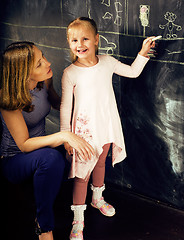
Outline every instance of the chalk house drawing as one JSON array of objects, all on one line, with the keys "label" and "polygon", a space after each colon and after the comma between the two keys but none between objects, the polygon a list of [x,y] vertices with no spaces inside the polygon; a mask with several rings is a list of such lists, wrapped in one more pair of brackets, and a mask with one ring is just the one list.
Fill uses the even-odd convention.
[{"label": "chalk house drawing", "polygon": [[145,37],[146,26],[147,27],[149,26],[149,22],[150,6],[148,5],[140,5],[140,13],[139,18],[141,22],[141,24],[143,27],[143,36]]},{"label": "chalk house drawing", "polygon": [[99,50],[105,54],[112,55],[113,55],[114,51],[114,49],[118,48],[117,47],[115,43],[111,42],[108,41],[107,38],[103,37],[105,36],[100,35],[99,38]]},{"label": "chalk house drawing", "polygon": [[174,32],[177,31],[181,31],[182,29],[183,28],[179,25],[177,25],[174,23],[177,17],[176,14],[175,14],[171,12],[166,12],[166,15],[165,13],[164,17],[167,21],[167,23],[163,25],[160,24],[159,27],[161,29],[167,29],[168,33],[166,34],[166,38],[169,39],[174,39],[178,37],[176,33]]}]

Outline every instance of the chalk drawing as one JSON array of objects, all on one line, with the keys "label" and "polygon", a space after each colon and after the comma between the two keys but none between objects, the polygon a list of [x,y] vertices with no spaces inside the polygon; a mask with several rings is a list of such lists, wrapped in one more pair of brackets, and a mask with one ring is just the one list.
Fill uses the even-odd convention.
[{"label": "chalk drawing", "polygon": [[161,29],[167,29],[168,34],[167,32],[166,37],[168,39],[176,39],[178,37],[175,31],[181,31],[182,29],[183,28],[179,25],[177,25],[174,23],[177,17],[176,14],[175,14],[171,12],[166,12],[164,16],[164,17],[167,21],[167,23],[163,25],[160,24],[159,27]]},{"label": "chalk drawing", "polygon": [[141,22],[141,24],[143,27],[143,36],[145,37],[146,26],[147,28],[149,25],[149,20],[150,6],[148,5],[140,5],[140,11],[139,18]]},{"label": "chalk drawing", "polygon": [[91,9],[88,9],[88,17],[91,18],[92,18],[91,15]]},{"label": "chalk drawing", "polygon": [[111,12],[106,12],[102,18],[105,19],[112,19],[113,18],[113,14],[109,13]]},{"label": "chalk drawing", "polygon": [[108,39],[101,35],[99,35],[99,51],[100,49],[103,53],[111,55],[115,54],[114,53],[114,49],[118,48],[117,47],[115,43],[111,42],[108,41]]},{"label": "chalk drawing", "polygon": [[123,5],[119,2],[115,2],[114,4],[115,4],[116,13],[117,13],[114,23],[115,25],[120,26],[122,25],[122,17],[121,16],[123,11],[122,6]]},{"label": "chalk drawing", "polygon": [[[105,19],[112,19],[113,15],[112,13],[108,12],[106,12],[102,18]],[[103,0],[102,0],[101,4],[106,6],[109,7],[110,7],[110,3],[111,5],[110,0],[105,0],[107,1]]]},{"label": "chalk drawing", "polygon": [[[44,26],[26,25],[16,24],[8,22],[0,22],[0,29],[3,25],[4,25],[8,26],[9,30],[11,28],[15,28],[36,29],[47,29],[52,30],[50,29],[54,30],[52,31],[60,29],[62,31],[66,31],[66,27],[58,26]],[[109,31],[99,31],[100,34],[108,34],[110,38],[111,34],[113,37],[113,39],[115,35],[122,36],[128,36],[142,38],[142,36],[136,35],[132,35],[119,32]],[[184,62],[171,60],[157,59],[150,59],[150,61],[154,61],[162,63],[168,63],[175,64],[184,65]],[[52,48],[60,50],[69,50],[68,48],[64,48],[45,44],[36,44],[47,48]],[[118,54],[113,51],[115,53],[113,54],[115,57],[129,59],[134,59],[134,57],[121,55]],[[15,41],[21,40],[19,39],[4,36],[0,36],[0,39]],[[114,44],[114,48],[112,45],[112,50],[116,49],[116,47]],[[180,38],[180,40],[184,40],[184,38]],[[36,42],[34,39],[33,41],[36,43]],[[1,25],[2,23],[2,26]]]},{"label": "chalk drawing", "polygon": [[[104,51],[108,53],[112,54],[112,51],[115,57],[127,59],[134,59],[134,57],[126,55],[121,55],[114,51],[118,47],[109,39],[114,39],[114,37],[127,37],[142,38],[144,41],[144,36],[140,35],[133,35],[129,34],[128,30],[129,26],[128,18],[129,0],[120,0],[114,2],[116,10],[114,14],[118,14],[124,15],[123,19],[124,27],[124,31],[119,32],[119,27],[114,31],[104,31],[100,30],[99,33],[102,36],[107,35],[108,37],[108,42],[106,38],[104,39],[101,38],[101,44],[100,48]],[[23,29],[21,28],[29,29],[29,28],[37,30],[38,29],[48,29],[53,31],[57,30],[52,34],[58,34],[58,28],[61,31],[65,31],[67,27],[57,26],[35,26],[16,24],[9,22],[0,22],[0,27],[4,25],[8,26],[8,29],[14,31],[14,28],[18,28]],[[149,27],[149,19],[150,9],[149,5],[140,5],[140,9],[142,9],[140,16],[141,23],[144,28]],[[173,28],[177,31],[182,30],[181,26],[177,25],[174,22],[177,17],[171,18],[173,14],[167,12],[165,15],[165,19],[171,19],[164,25],[160,25],[160,28],[168,28],[169,23],[173,24],[169,34],[173,35],[172,34]],[[184,65],[184,61],[177,61],[165,59],[153,58],[149,61],[154,61],[162,63],[168,63],[175,64]],[[90,0],[86,0],[85,3],[86,9],[90,18],[94,18],[90,8],[91,5],[87,3]],[[108,0],[102,0],[99,2],[109,9],[112,5],[112,1]],[[43,46],[60,50],[68,50],[70,49],[57,46],[52,46],[46,43]],[[1,36],[0,39],[8,39],[14,41],[18,40],[15,36]],[[184,50],[178,51],[170,51],[166,49],[169,55],[183,53]],[[113,14],[108,10],[105,19],[113,19]],[[63,7],[64,1],[60,0],[60,4],[61,14],[63,17]],[[116,18],[116,23],[120,25],[120,20]],[[181,37],[176,39],[183,41],[184,37]],[[162,37],[162,42],[169,39]],[[171,38],[170,40],[176,40]],[[106,45],[104,40],[106,40]],[[34,39],[32,40],[37,42]],[[144,6],[146,6],[144,10]]]},{"label": "chalk drawing", "polygon": [[184,53],[184,50],[174,51],[170,51],[169,49],[165,49],[168,53],[168,55],[181,54],[183,51]]},{"label": "chalk drawing", "polygon": [[[115,2],[114,4],[115,6],[116,14],[114,22],[115,25],[120,26],[122,25],[122,18],[121,16],[123,11],[123,7],[121,3],[119,2]],[[102,18],[105,19],[113,19],[113,14],[108,11],[107,11]],[[111,4],[109,0],[108,3],[106,3],[103,1],[100,3],[103,4],[109,7],[111,6]]]},{"label": "chalk drawing", "polygon": [[107,6],[108,7],[110,7],[110,0],[102,0],[101,4],[103,4]]}]

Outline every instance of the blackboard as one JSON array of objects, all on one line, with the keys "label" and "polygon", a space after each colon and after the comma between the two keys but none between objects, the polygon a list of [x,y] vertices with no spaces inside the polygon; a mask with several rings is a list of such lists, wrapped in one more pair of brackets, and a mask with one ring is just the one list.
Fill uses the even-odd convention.
[{"label": "blackboard", "polygon": [[[54,74],[54,85],[59,94],[61,94],[60,80],[62,76],[63,69],[71,63],[68,45],[66,39],[66,28],[69,22],[79,16],[89,16],[96,21],[100,33],[99,53],[112,55],[124,63],[131,64],[141,47],[142,42],[147,36],[156,35],[162,35],[162,39],[158,41],[157,51],[158,55],[151,58],[140,77],[136,79],[128,79],[114,75],[113,83],[124,132],[128,157],[123,162],[112,168],[107,163],[107,171],[106,180],[115,183],[117,187],[128,188],[134,192],[172,205],[179,208],[184,209],[184,195],[183,191],[184,171],[184,118],[183,114],[184,102],[184,80],[184,35],[184,2],[180,0],[135,0],[54,0],[1,0],[0,17],[0,52],[12,41],[25,40],[33,41],[40,48],[51,63]],[[47,119],[48,133],[59,131],[59,113],[53,110]]]}]

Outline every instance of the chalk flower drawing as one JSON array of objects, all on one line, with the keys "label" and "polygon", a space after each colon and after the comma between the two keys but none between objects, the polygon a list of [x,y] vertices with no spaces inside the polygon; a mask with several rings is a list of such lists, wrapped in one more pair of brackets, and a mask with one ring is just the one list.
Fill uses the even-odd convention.
[{"label": "chalk flower drawing", "polygon": [[140,13],[139,17],[142,25],[144,27],[148,27],[149,23],[149,6],[147,5],[140,5]]},{"label": "chalk flower drawing", "polygon": [[141,24],[143,27],[143,36],[145,36],[145,30],[147,26],[148,28],[149,24],[149,18],[150,6],[148,5],[140,5],[140,13],[139,18],[141,22]]}]

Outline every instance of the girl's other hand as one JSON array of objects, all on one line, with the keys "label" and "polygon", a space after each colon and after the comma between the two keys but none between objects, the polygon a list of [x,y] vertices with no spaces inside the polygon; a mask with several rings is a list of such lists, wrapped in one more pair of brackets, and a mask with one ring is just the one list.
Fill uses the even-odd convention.
[{"label": "girl's other hand", "polygon": [[139,53],[141,55],[145,57],[149,57],[148,54],[150,51],[150,49],[155,47],[155,41],[152,41],[152,39],[156,36],[152,36],[147,38],[143,41],[142,48]]},{"label": "girl's other hand", "polygon": [[69,156],[72,156],[73,154],[73,149],[68,143],[64,143],[65,150],[66,150]]}]

